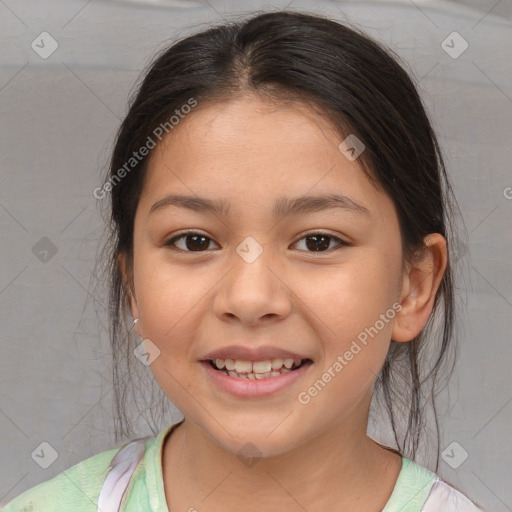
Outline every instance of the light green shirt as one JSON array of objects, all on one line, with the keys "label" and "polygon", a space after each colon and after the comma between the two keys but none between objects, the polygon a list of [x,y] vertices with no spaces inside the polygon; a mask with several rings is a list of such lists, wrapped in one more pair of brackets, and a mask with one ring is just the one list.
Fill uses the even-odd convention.
[{"label": "light green shirt", "polygon": [[[109,465],[121,448],[116,448],[93,456],[60,473],[51,479],[25,491],[2,508],[0,512],[97,512],[100,491],[105,480],[109,473]],[[441,505],[443,512],[476,512],[480,510],[467,498],[461,493],[445,483],[435,474],[402,456],[402,467],[391,496],[382,512],[424,512],[437,511]],[[162,468],[162,452],[164,438],[177,424],[162,430],[156,437],[143,439],[137,444],[130,445],[140,447],[140,463],[133,450],[122,453],[129,453],[121,465],[117,464],[118,474],[122,474],[131,459],[133,463],[134,472],[127,475],[120,494],[121,512],[168,512],[164,490]],[[190,504],[190,510],[202,510],[199,502]],[[110,512],[109,507],[102,507],[102,512]],[[102,495],[114,495],[104,491]],[[113,510],[118,511],[117,505]]]}]

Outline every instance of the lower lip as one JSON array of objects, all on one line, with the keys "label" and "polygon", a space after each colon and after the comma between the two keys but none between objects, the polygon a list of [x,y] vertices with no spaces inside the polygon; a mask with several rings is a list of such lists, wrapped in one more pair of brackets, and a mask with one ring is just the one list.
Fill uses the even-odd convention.
[{"label": "lower lip", "polygon": [[269,396],[276,393],[280,390],[291,385],[303,376],[313,364],[310,360],[297,369],[278,376],[257,380],[233,377],[225,374],[221,371],[215,370],[209,362],[202,361],[201,363],[207,373],[216,385],[229,394],[242,398],[252,398]]}]

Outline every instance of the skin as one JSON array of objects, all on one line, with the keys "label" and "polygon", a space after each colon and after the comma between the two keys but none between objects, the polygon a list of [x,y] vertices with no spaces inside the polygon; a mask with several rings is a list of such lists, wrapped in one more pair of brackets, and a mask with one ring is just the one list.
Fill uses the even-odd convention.
[{"label": "skin", "polygon": [[[199,104],[152,152],[148,173],[135,217],[133,273],[124,275],[131,288],[131,308],[138,334],[158,347],[160,353],[150,367],[160,387],[185,416],[185,421],[166,438],[162,457],[164,488],[170,511],[260,510],[262,501],[268,510],[313,511],[327,510],[380,511],[389,499],[401,468],[400,456],[374,442],[366,433],[372,390],[392,339],[399,342],[411,341],[426,324],[446,265],[446,240],[437,232],[426,237],[422,258],[415,262],[403,262],[398,218],[392,200],[368,181],[357,160],[349,161],[337,148],[343,139],[325,119],[300,104],[276,104],[249,92],[222,104]],[[315,362],[303,378],[271,397],[241,400],[222,392],[206,375],[199,361],[207,352],[233,344],[270,345],[304,354]],[[369,209],[369,216],[335,208],[276,220],[270,214],[275,198],[335,193],[343,193]],[[357,335],[376,322],[395,303],[402,305],[399,313],[305,406],[296,396],[309,388],[350,346]],[[229,216],[202,213],[171,206],[147,215],[153,203],[172,193],[230,200]],[[208,236],[203,251],[180,252],[163,244],[187,228]],[[250,265],[235,250],[250,235],[264,248],[262,254]],[[248,441],[256,446],[263,457],[249,468],[236,455]],[[315,253],[304,232],[311,230],[331,236],[329,248]],[[174,244],[186,251],[186,238]],[[350,244],[341,246],[335,237]]]}]

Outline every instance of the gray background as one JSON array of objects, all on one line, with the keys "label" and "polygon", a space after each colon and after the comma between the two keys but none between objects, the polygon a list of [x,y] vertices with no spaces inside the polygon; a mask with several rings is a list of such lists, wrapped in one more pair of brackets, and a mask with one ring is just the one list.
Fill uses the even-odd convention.
[{"label": "gray background", "polygon": [[[127,108],[127,98],[140,72],[166,41],[206,28],[208,24],[255,10],[284,8],[289,2],[167,1],[168,7],[146,7],[115,1],[60,0],[0,0],[0,179],[0,341],[3,356],[0,360],[0,506],[31,487],[96,453],[114,447],[111,404],[110,355],[104,314],[106,300],[93,277],[102,228],[101,205],[91,194],[103,174],[116,130]],[[462,304],[459,359],[451,383],[442,396],[441,420],[443,431],[441,450],[447,449],[437,473],[491,511],[512,511],[512,444],[510,440],[512,417],[511,355],[512,279],[511,257],[512,163],[511,125],[512,117],[512,1],[431,2],[409,1],[395,2],[292,2],[289,8],[321,13],[354,23],[388,45],[407,61],[439,135],[469,237],[460,239],[458,297]],[[44,30],[58,42],[58,49],[44,60],[30,46]],[[441,43],[455,30],[469,43],[466,51],[456,59],[444,50]],[[59,456],[46,470],[31,455],[44,442],[49,443]],[[385,427],[370,426],[384,440],[388,434]],[[151,433],[144,422],[139,423],[140,436]],[[175,422],[182,416],[175,410],[166,421]],[[427,456],[417,463],[431,464]]]}]

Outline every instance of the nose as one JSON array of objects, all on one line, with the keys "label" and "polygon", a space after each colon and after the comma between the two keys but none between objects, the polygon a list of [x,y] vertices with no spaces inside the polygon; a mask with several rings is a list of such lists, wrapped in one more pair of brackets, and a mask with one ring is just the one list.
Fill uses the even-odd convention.
[{"label": "nose", "polygon": [[233,257],[231,269],[222,280],[214,301],[214,313],[223,321],[238,322],[248,327],[280,321],[286,318],[290,313],[292,305],[290,284],[286,283],[283,269],[268,252],[264,250],[254,261],[249,262],[237,254]]}]

